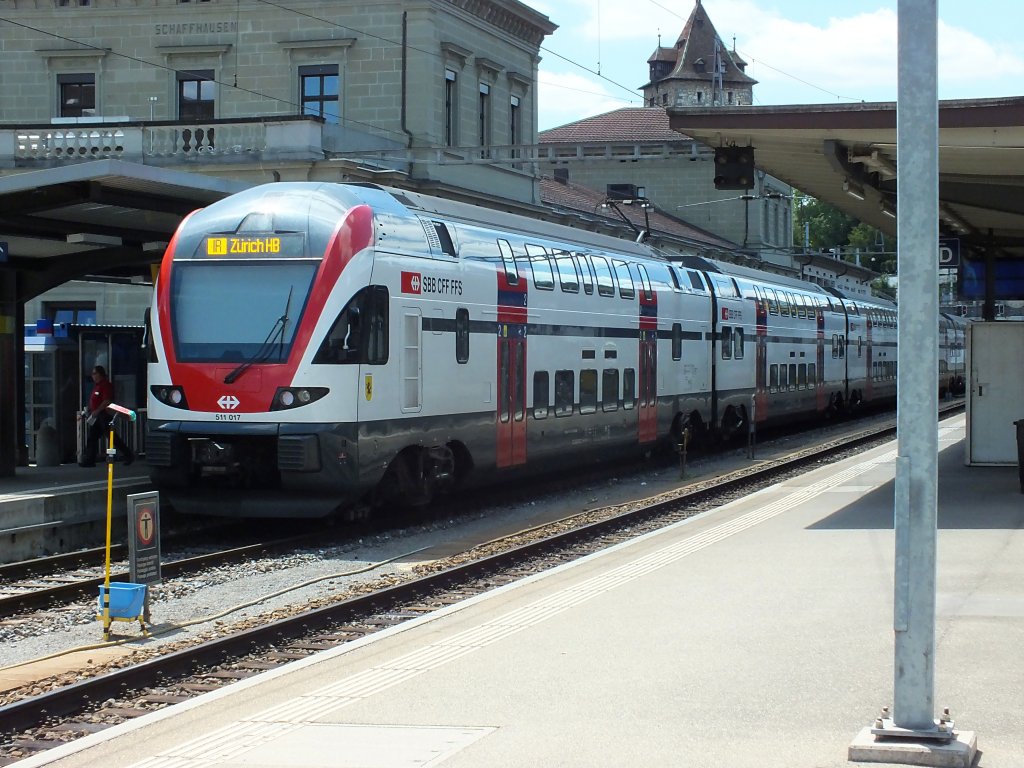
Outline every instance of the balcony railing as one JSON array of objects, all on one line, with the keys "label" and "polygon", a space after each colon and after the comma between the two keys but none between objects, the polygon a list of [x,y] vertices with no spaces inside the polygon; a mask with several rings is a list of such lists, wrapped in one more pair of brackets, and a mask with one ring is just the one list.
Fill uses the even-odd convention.
[{"label": "balcony railing", "polygon": [[[304,115],[270,118],[214,120],[204,122],[134,122],[127,118],[101,118],[72,122],[61,120],[49,125],[0,127],[0,167],[49,167],[68,163],[102,159],[120,159],[158,165],[211,161],[224,158],[251,159],[255,161],[306,160],[322,160],[336,139],[331,133],[336,128]],[[360,144],[388,148],[393,143],[373,136],[360,136]]]}]

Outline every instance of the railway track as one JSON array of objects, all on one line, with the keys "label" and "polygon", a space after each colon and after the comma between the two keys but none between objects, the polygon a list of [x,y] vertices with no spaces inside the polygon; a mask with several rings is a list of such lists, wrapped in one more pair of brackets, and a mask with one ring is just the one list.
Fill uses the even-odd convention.
[{"label": "railway track", "polygon": [[0,724],[5,739],[0,747],[0,765],[9,764],[35,753],[219,687],[385,628],[686,518],[827,461],[831,461],[893,436],[895,425],[863,431],[750,468],[689,486],[675,493],[610,509],[593,510],[488,543],[419,568],[405,580],[382,579],[363,585],[347,596],[324,598],[305,608],[270,620],[261,616],[231,628],[221,635],[197,644],[182,643],[164,652],[93,677],[66,685],[54,680],[52,690],[0,707]]},{"label": "railway track", "polygon": [[[104,547],[84,550],[14,563],[0,565],[0,619],[24,612],[64,604],[97,594],[98,586],[104,582],[103,563],[105,552]],[[170,578],[197,572],[203,569],[242,561],[251,557],[278,552],[314,543],[323,538],[323,532],[312,530],[298,535],[274,537],[241,546],[231,546],[193,555],[173,556],[160,564],[164,576]],[[126,567],[127,545],[113,545],[111,549],[112,566],[111,581],[126,581],[130,577]],[[198,532],[191,531],[165,540],[165,551],[186,550]],[[215,535],[231,541],[231,530],[240,539],[241,525],[217,527]],[[198,533],[208,537],[214,529],[208,527]]]}]

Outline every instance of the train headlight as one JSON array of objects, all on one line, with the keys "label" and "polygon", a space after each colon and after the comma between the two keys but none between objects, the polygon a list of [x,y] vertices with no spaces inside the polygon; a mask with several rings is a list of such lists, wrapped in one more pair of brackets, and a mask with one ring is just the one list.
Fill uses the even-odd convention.
[{"label": "train headlight", "polygon": [[312,403],[322,398],[329,392],[329,388],[319,387],[283,387],[278,389],[274,396],[270,411],[285,410],[302,406]]},{"label": "train headlight", "polygon": [[176,408],[185,409],[189,408],[182,387],[168,385],[153,385],[149,388],[152,394],[160,403]]}]

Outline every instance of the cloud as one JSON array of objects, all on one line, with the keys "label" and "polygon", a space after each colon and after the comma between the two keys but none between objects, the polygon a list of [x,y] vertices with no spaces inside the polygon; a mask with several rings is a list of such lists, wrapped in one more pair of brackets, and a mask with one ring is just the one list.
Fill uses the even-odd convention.
[{"label": "cloud", "polygon": [[[737,49],[748,63],[747,72],[760,82],[754,91],[756,104],[895,100],[897,86],[897,13],[888,7],[841,15],[826,5],[809,20],[806,11],[793,10],[794,18],[787,18],[775,5],[749,0],[717,0],[708,12],[725,45],[731,49],[735,32]],[[657,47],[659,31],[663,45],[673,45],[693,5],[669,0],[623,3],[595,3],[591,0],[561,0],[556,7],[549,1],[545,4],[553,21],[563,25],[544,45],[585,66],[596,68],[598,61],[605,76],[632,87],[646,81],[646,57]],[[974,98],[1012,93],[1024,72],[1024,57],[1009,46],[998,47],[966,29],[939,21],[939,98]],[[543,64],[548,70],[571,71],[572,66],[548,56]]]}]

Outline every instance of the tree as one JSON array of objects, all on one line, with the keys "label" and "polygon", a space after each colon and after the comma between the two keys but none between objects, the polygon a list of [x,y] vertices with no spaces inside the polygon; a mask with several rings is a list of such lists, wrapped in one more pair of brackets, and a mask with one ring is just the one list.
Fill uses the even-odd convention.
[{"label": "tree", "polygon": [[[834,206],[794,190],[793,218],[794,245],[799,248],[805,246],[810,250],[826,252],[840,247],[843,260],[855,261],[859,250],[862,265],[881,272],[896,273],[896,241],[875,228],[844,213]],[[871,260],[866,263],[865,256]]]}]

